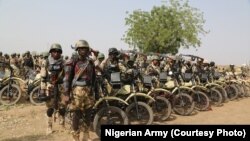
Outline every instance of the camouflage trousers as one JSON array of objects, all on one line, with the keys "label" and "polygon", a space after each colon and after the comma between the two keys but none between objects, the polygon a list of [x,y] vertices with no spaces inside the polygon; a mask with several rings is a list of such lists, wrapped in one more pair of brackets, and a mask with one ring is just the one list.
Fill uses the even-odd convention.
[{"label": "camouflage trousers", "polygon": [[[74,134],[79,134],[81,130],[88,134],[91,117],[91,113],[92,107],[94,104],[94,99],[91,93],[90,92],[90,87],[88,86],[76,86],[73,90],[73,98],[71,101],[70,108],[73,112],[72,127],[73,131],[72,132],[74,137]],[[81,117],[82,119],[82,114],[85,114],[85,118],[87,118],[82,120],[85,122],[81,123],[80,122]],[[82,129],[80,129],[81,127]]]},{"label": "camouflage trousers", "polygon": [[[62,84],[58,84],[58,88],[59,86],[58,90],[59,94],[58,92],[58,96],[57,98],[59,99],[55,99],[55,98],[53,95],[50,100],[46,101],[46,107],[49,108],[54,108],[58,109],[62,108],[66,108],[67,104],[66,106],[62,101],[62,95],[64,92],[64,88]],[[49,96],[53,93],[53,87],[55,86],[51,85],[53,84],[47,83],[46,90],[46,95]]]},{"label": "camouflage trousers", "polygon": [[55,123],[58,118],[59,120],[59,124],[63,126],[64,128],[65,122],[65,117],[66,109],[67,105],[66,104],[62,102],[62,98],[64,90],[64,89],[62,84],[58,84],[58,92],[56,95],[58,96],[54,96],[53,92],[54,88],[55,88],[53,84],[47,83],[41,83],[41,88],[46,90],[46,95],[51,97],[46,102],[47,111],[46,109],[46,111],[48,120],[47,121],[47,134],[53,133],[52,132],[52,124],[54,121]]},{"label": "camouflage trousers", "polygon": [[90,87],[88,86],[76,86],[73,90],[73,98],[71,102],[71,109],[74,110],[78,110],[85,111],[87,109],[91,108],[94,104],[94,99],[91,93],[90,92]]}]

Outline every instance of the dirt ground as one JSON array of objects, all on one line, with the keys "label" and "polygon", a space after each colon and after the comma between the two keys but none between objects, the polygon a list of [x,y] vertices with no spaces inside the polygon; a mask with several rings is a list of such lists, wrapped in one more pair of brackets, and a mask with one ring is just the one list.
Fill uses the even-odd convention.
[{"label": "dirt ground", "polygon": [[[34,106],[28,103],[26,104],[18,104],[12,107],[0,106],[0,140],[3,141],[67,141],[72,140],[69,130],[65,130],[60,127],[58,123],[55,123],[53,128],[54,132],[53,134],[46,136],[46,130],[45,106]],[[191,116],[181,116],[173,114],[169,120],[161,123],[157,122],[153,123],[156,124],[202,124],[250,124],[250,109],[249,111],[250,103],[250,98],[244,98],[235,101],[231,101],[227,103],[220,107],[212,107],[212,109],[208,111],[200,112],[195,111]],[[91,131],[91,138],[95,141],[99,141],[96,135]]]}]

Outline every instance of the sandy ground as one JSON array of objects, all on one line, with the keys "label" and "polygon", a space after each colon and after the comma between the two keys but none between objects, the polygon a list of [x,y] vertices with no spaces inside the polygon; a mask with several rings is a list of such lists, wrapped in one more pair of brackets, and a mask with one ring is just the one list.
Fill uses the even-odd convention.
[{"label": "sandy ground", "polygon": [[[45,134],[46,129],[45,106],[34,106],[28,103],[24,104],[18,104],[15,106],[10,107],[0,106],[0,141],[68,141],[73,140],[69,131],[61,128],[58,123],[55,123],[53,129],[54,133],[48,136]],[[188,116],[181,116],[173,114],[170,119],[164,122],[154,122],[154,124],[172,124],[170,125],[177,124],[250,124],[250,98],[244,98],[235,101],[231,101],[227,103],[220,107],[212,107],[212,109],[208,111],[201,112],[195,111],[192,115]],[[96,133],[91,132],[91,138],[95,141],[101,140],[94,134]]]}]

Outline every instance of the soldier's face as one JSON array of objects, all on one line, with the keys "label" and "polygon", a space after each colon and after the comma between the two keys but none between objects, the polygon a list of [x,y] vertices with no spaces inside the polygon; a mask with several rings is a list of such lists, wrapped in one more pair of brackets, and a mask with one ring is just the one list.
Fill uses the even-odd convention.
[{"label": "soldier's face", "polygon": [[81,56],[87,56],[89,52],[89,48],[79,48],[78,50],[78,54]]},{"label": "soldier's face", "polygon": [[115,56],[114,54],[110,53],[109,55],[109,59],[112,60],[114,60]]},{"label": "soldier's face", "polygon": [[52,50],[51,53],[52,58],[56,60],[60,58],[61,56],[61,52],[58,50]]},{"label": "soldier's face", "polygon": [[158,66],[159,65],[159,61],[154,59],[153,62],[153,64]]}]

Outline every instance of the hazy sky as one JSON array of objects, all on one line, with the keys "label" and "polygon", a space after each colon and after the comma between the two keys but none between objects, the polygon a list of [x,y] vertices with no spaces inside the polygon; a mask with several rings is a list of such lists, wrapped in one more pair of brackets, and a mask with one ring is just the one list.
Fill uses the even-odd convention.
[{"label": "hazy sky", "polygon": [[[162,0],[0,0],[0,50],[4,53],[9,53],[18,52],[22,53],[28,50],[40,52],[48,50],[52,43],[61,43],[64,55],[70,55],[73,51],[70,46],[75,44],[76,40],[83,39],[88,41],[91,47],[100,51],[106,54],[109,47],[114,47],[128,49],[128,45],[124,43],[121,39],[127,28],[125,25],[126,10],[130,13],[134,10],[140,9],[150,11],[153,6],[159,6],[163,4]],[[199,49],[180,50],[180,53],[187,53],[201,56],[210,61],[214,61],[218,64],[235,64],[239,65],[250,61],[250,0],[190,0],[190,5],[200,10],[203,14],[206,21],[205,25],[205,29],[210,31],[208,35],[202,36],[202,45]]]}]

